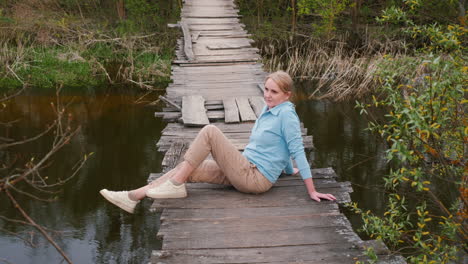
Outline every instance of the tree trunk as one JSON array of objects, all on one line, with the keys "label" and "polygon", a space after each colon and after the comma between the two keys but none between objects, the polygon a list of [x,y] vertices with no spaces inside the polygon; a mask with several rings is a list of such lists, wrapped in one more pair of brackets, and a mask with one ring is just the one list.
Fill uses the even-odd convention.
[{"label": "tree trunk", "polygon": [[257,0],[257,24],[260,25],[261,21],[261,13],[263,9],[263,7],[262,9],[263,5],[262,1],[264,0]]},{"label": "tree trunk", "polygon": [[117,8],[117,10],[118,16],[120,20],[124,20],[126,17],[125,9],[124,0],[118,0],[117,4],[116,2]]},{"label": "tree trunk", "polygon": [[292,32],[294,33],[296,30],[296,2],[295,0],[291,0],[292,12]]},{"label": "tree trunk", "polygon": [[462,26],[466,26],[465,13],[466,15],[466,9],[465,4],[466,6],[466,0],[459,0],[458,3],[458,18],[459,22]]},{"label": "tree trunk", "polygon": [[354,0],[354,5],[352,9],[351,8],[351,12],[352,26],[355,32],[359,31],[358,30],[359,22],[359,11],[361,7],[362,3],[363,0]]}]

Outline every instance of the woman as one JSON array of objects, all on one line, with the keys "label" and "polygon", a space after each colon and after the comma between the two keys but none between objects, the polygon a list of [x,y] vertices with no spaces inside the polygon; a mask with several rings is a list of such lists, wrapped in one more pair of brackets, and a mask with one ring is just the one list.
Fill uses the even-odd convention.
[{"label": "woman", "polygon": [[[283,171],[288,174],[295,174],[299,172],[306,186],[309,196],[314,200],[320,202],[321,199],[336,200],[335,196],[317,192],[314,186],[310,169],[304,150],[300,126],[300,122],[293,105],[289,100],[292,94],[293,81],[286,72],[278,71],[267,76],[265,83],[264,98],[266,105],[253,127],[249,142],[242,154],[237,149],[216,126],[210,125],[204,127],[199,133],[185,154],[183,162],[161,177],[149,184],[136,190],[115,192],[104,189],[100,192],[107,200],[132,214],[139,201],[147,196],[153,198],[182,198],[187,196],[185,182],[200,182],[231,185],[241,192],[250,193],[263,193],[270,189]],[[291,158],[295,160],[298,166],[293,168]],[[211,153],[214,160],[204,160]]]}]

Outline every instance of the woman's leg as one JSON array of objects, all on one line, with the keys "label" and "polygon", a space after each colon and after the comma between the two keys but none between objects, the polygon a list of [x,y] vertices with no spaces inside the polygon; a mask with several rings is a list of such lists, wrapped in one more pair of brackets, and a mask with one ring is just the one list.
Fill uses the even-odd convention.
[{"label": "woman's leg", "polygon": [[181,174],[185,174],[189,173],[188,182],[203,182],[208,183],[229,185],[230,184],[224,175],[222,171],[214,160],[205,160],[196,168],[191,172],[187,172],[186,164],[190,165],[185,161],[181,163],[177,166],[171,170],[147,185],[134,190],[129,191],[129,198],[136,201],[142,199],[146,197],[146,192],[150,189],[160,185],[166,181],[170,179],[179,182],[173,179],[175,175]]},{"label": "woman's leg", "polygon": [[[197,168],[205,159],[211,153],[213,157],[227,181],[240,191],[250,193],[260,193],[268,190],[272,185],[237,149],[216,126],[210,125],[206,125],[199,133],[187,151],[184,157],[186,163],[193,168]],[[191,175],[186,173],[176,173],[171,179],[177,182],[182,183],[187,181]],[[207,173],[198,175],[198,181],[205,181],[204,177],[210,177]]]}]

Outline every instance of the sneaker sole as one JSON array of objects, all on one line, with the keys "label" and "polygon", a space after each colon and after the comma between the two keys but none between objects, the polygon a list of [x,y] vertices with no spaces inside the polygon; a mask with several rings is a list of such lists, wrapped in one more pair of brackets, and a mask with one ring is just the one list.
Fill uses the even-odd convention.
[{"label": "sneaker sole", "polygon": [[146,194],[146,196],[147,196],[154,199],[166,199],[179,198],[183,198],[187,197],[187,193],[176,194],[172,193],[165,194],[161,193],[152,193],[148,191]]},{"label": "sneaker sole", "polygon": [[125,211],[132,214],[134,213],[134,208],[130,208],[116,200],[115,201],[112,197],[108,196],[107,189],[104,189],[100,191],[100,194],[107,200],[111,203],[115,205]]}]

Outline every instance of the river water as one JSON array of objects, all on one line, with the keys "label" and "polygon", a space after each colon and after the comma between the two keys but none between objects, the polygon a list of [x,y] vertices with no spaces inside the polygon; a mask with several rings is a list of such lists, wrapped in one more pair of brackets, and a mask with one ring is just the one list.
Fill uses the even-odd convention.
[{"label": "river water", "polygon": [[[134,215],[130,215],[105,202],[98,192],[102,188],[117,190],[135,188],[145,183],[149,173],[160,171],[162,156],[156,149],[155,145],[165,124],[162,120],[153,116],[157,108],[135,103],[141,95],[125,92],[112,94],[77,96],[62,96],[62,101],[69,102],[67,109],[72,115],[74,126],[81,125],[81,130],[63,150],[52,158],[53,162],[42,173],[54,179],[67,176],[75,161],[86,154],[93,153],[78,175],[65,185],[55,202],[46,203],[32,200],[17,194],[20,203],[38,223],[56,231],[54,238],[75,263],[145,263],[150,259],[151,250],[159,248],[162,242],[156,239],[160,215],[148,211],[151,201],[145,200]],[[356,112],[353,103],[335,103],[307,100],[300,96],[296,102],[297,111],[309,134],[313,136],[316,149],[310,153],[312,167],[333,167],[340,176],[339,180],[347,180],[353,183],[352,199],[358,202],[362,208],[380,211],[382,207],[381,177],[387,169],[383,153],[385,148],[375,137],[364,130],[368,122]],[[10,223],[0,219],[0,263],[60,263],[62,258],[46,240],[31,228]],[[8,103],[0,115],[2,121],[20,119],[3,136],[22,138],[39,134],[54,118],[50,103],[56,100],[53,95],[30,94],[19,96]],[[13,150],[23,157],[38,157],[47,150],[50,143],[50,136]],[[21,220],[19,213],[10,205],[6,196],[0,194],[0,215]],[[33,241],[33,247],[5,230],[12,231]],[[353,225],[358,226],[359,220],[350,215]],[[150,101],[155,99],[157,95],[151,95],[143,98]]]}]

